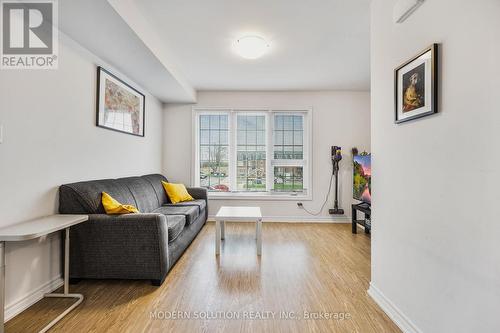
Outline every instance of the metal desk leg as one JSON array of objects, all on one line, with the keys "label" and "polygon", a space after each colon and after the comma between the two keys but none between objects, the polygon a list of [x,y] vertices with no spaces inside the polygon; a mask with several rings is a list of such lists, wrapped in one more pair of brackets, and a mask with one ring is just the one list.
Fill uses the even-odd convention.
[{"label": "metal desk leg", "polygon": [[257,236],[257,255],[259,255],[260,256],[262,252],[262,219],[258,219],[256,225],[257,223],[257,232],[256,230]]},{"label": "metal desk leg", "polygon": [[[75,308],[83,301],[84,297],[82,294],[73,294],[69,293],[69,261],[70,239],[70,228],[65,228],[65,243],[64,266],[64,293],[53,293],[45,294],[44,297],[61,298],[74,298],[78,300],[42,329],[39,333],[45,333],[51,328],[65,316]],[[2,330],[0,333],[4,332]]]},{"label": "metal desk leg", "polygon": [[216,220],[215,228],[216,228],[216,235],[215,246],[215,254],[218,255],[220,254],[221,240],[221,228],[220,223],[222,223],[218,220]]},{"label": "metal desk leg", "polygon": [[5,242],[0,242],[0,333],[4,333],[5,324],[4,323],[5,300]]}]

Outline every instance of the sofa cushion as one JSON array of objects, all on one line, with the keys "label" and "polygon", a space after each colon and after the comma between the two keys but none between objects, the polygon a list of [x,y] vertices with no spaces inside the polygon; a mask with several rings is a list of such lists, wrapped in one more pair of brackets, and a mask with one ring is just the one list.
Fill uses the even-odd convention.
[{"label": "sofa cushion", "polygon": [[166,207],[171,206],[194,206],[198,207],[199,211],[199,214],[203,214],[202,213],[206,207],[206,201],[201,199],[197,199],[197,200],[182,202],[175,204],[167,204],[163,205]]},{"label": "sofa cushion", "polygon": [[161,206],[158,197],[154,188],[150,182],[146,179],[142,177],[130,177],[126,178],[115,179],[117,183],[128,188],[132,194],[134,198],[136,203],[136,207],[143,213],[149,213]]},{"label": "sofa cushion", "polygon": [[170,206],[164,206],[159,208],[153,211],[155,212],[152,213],[158,213],[163,214],[168,216],[171,215],[184,215],[186,219],[186,225],[188,225],[192,223],[199,215],[199,209],[195,206],[188,206],[172,205]]},{"label": "sofa cushion", "polygon": [[174,241],[180,235],[184,228],[186,223],[186,219],[185,216],[181,215],[169,215],[167,216],[166,217],[167,221],[168,233],[168,243],[170,243]]},{"label": "sofa cushion", "polygon": [[140,177],[146,180],[151,184],[155,191],[159,202],[159,206],[170,202],[163,187],[161,182],[163,181],[168,182],[167,178],[160,174],[152,174],[148,175],[145,175]]},{"label": "sofa cushion", "polygon": [[102,192],[106,192],[122,204],[135,205],[141,212],[150,213],[155,209],[169,202],[162,186],[161,181],[167,180],[164,176],[157,174],[152,174],[139,177],[134,177],[88,181],[62,185],[59,190],[59,212],[62,214],[101,214],[105,213],[104,207],[102,206],[101,197]]},{"label": "sofa cushion", "polygon": [[112,179],[105,179],[107,180],[87,181],[64,185],[60,186],[60,194],[59,198],[60,202],[60,213],[65,214],[104,214],[105,212],[101,199],[102,195],[102,192],[106,192],[122,204],[133,205],[137,207],[137,204],[134,197],[127,186]]}]

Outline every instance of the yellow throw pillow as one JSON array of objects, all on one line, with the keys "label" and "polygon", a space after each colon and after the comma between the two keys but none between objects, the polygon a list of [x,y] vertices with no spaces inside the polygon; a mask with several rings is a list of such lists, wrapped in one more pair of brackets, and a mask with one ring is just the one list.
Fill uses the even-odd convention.
[{"label": "yellow throw pillow", "polygon": [[181,202],[194,200],[194,199],[187,191],[186,187],[182,184],[177,184],[169,183],[162,181],[162,184],[171,202],[174,204]]},{"label": "yellow throw pillow", "polygon": [[124,205],[120,203],[113,198],[107,193],[106,192],[102,192],[102,203],[107,214],[114,215],[134,213],[139,213],[139,211],[135,206],[129,205]]}]

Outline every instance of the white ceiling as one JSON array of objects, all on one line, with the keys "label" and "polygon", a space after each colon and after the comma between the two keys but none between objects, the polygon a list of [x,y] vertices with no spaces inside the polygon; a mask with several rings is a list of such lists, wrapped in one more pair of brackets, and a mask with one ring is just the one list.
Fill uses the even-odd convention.
[{"label": "white ceiling", "polygon": [[[191,103],[196,101],[196,90],[370,90],[369,59],[369,12],[370,0],[118,0],[65,0],[59,2],[59,27],[66,34],[164,102]],[[257,61],[244,59],[233,53],[233,44],[240,37],[249,34],[257,34],[267,39],[271,45],[269,52]]]},{"label": "white ceiling", "polygon": [[176,68],[148,47],[145,43],[123,18],[119,15],[107,1],[101,0],[65,0],[59,2],[59,29],[68,36],[93,53],[100,59],[96,64],[104,66],[108,63],[141,86],[137,88],[146,90],[164,102],[194,102],[196,98],[196,93],[182,75],[176,72]]},{"label": "white ceiling", "polygon": [[[169,50],[169,60],[196,90],[320,90],[324,89],[349,90],[368,90],[370,85],[369,62],[369,0],[165,0],[129,0],[155,33],[163,47]],[[271,48],[268,54],[258,60],[245,60],[234,54],[232,44],[237,38],[247,34],[258,34],[270,41]],[[114,4],[119,1],[108,0]]]}]

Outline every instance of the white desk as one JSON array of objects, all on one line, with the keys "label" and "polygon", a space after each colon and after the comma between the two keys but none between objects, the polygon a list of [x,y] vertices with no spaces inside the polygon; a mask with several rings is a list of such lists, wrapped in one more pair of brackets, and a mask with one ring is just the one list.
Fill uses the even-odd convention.
[{"label": "white desk", "polygon": [[79,294],[69,294],[69,231],[71,226],[75,225],[88,220],[88,215],[53,215],[5,227],[0,229],[0,333],[4,333],[5,290],[5,242],[18,241],[24,241],[39,238],[58,231],[65,230],[64,276],[64,293],[52,293],[44,295],[48,297],[76,298],[77,302],[72,305],[40,331],[40,333],[46,332],[83,301],[83,295]]},{"label": "white desk", "polygon": [[252,221],[256,222],[257,255],[261,255],[262,251],[262,217],[260,207],[234,207],[222,206],[219,210],[215,218],[216,222],[216,255],[220,254],[221,240],[225,238],[225,221],[240,222],[248,222]]}]

